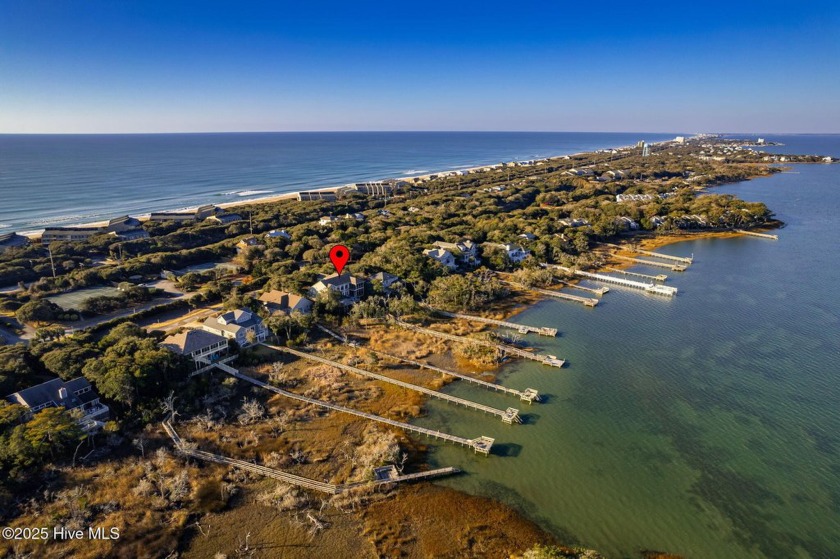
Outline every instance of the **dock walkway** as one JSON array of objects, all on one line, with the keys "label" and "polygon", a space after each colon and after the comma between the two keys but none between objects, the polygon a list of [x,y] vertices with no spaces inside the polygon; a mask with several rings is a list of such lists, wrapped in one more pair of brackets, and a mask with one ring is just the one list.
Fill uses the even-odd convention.
[{"label": "dock walkway", "polygon": [[[486,381],[464,374],[445,369],[426,363],[413,360],[370,348],[366,346],[364,349],[382,357],[399,361],[413,365],[421,369],[425,369],[441,373],[443,375],[449,376],[463,380],[491,390],[502,392],[519,397],[521,401],[531,403],[535,401],[540,402],[539,395],[537,389],[529,388],[522,391]],[[352,341],[346,336],[329,329],[319,324],[315,324],[318,328],[335,338],[352,347],[359,347],[358,344]]]},{"label": "dock walkway", "polygon": [[450,312],[435,308],[424,304],[423,306],[428,309],[437,314],[451,318],[456,318],[504,327],[516,330],[523,334],[528,333],[534,333],[545,336],[555,337],[558,333],[556,328],[532,326],[477,316]]},{"label": "dock walkway", "polygon": [[486,347],[497,349],[505,353],[514,355],[539,362],[543,364],[560,368],[565,364],[564,360],[551,355],[543,355],[529,352],[525,350],[508,345],[472,338],[468,338],[445,333],[404,322],[400,320],[394,320],[397,324],[407,329],[449,340],[461,343],[474,343]]},{"label": "dock walkway", "polygon": [[633,272],[625,270],[614,268],[606,268],[606,270],[628,276],[637,277],[648,280],[653,281],[664,282],[667,280],[668,276],[664,274],[654,275],[645,274],[637,272]]},{"label": "dock walkway", "polygon": [[628,261],[631,261],[638,264],[649,266],[666,268],[675,271],[682,272],[686,270],[688,266],[681,264],[675,264],[664,262],[660,262],[615,254],[611,255],[616,258]]},{"label": "dock walkway", "polygon": [[402,422],[328,402],[292,393],[244,374],[233,368],[220,363],[217,368],[230,375],[288,398],[328,409],[353,415],[409,431],[419,433],[429,437],[450,442],[472,448],[476,452],[488,455],[495,439],[483,436],[473,439],[468,439],[454,435]]},{"label": "dock walkway", "polygon": [[317,362],[355,374],[396,385],[411,390],[415,391],[459,405],[498,416],[504,422],[510,424],[521,421],[517,410],[513,408],[502,410],[448,394],[391,378],[386,376],[335,361],[312,354],[286,347],[277,346],[263,343],[265,347],[294,355],[300,358]]},{"label": "dock walkway", "polygon": [[280,470],[191,448],[184,445],[182,440],[169,421],[164,421],[163,426],[175,445],[176,449],[182,454],[202,460],[226,465],[275,479],[299,487],[334,495],[359,487],[371,485],[380,485],[388,483],[396,483],[456,474],[461,471],[456,468],[448,467],[405,475],[388,472],[390,475],[367,482],[361,482],[339,485],[322,482]]},{"label": "dock walkway", "polygon": [[693,257],[682,257],[665,254],[636,248],[632,248],[628,246],[617,245],[608,243],[602,243],[606,246],[621,250],[625,250],[636,253],[681,263],[689,265],[693,262]]},{"label": "dock walkway", "polygon": [[778,240],[778,235],[757,232],[746,230],[742,230],[738,229],[733,231],[750,236],[758,237],[767,239]]}]

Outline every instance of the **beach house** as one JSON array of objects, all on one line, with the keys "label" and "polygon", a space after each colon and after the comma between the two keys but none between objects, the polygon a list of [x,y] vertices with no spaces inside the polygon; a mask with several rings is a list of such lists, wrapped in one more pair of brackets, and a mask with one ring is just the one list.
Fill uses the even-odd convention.
[{"label": "beach house", "polygon": [[88,380],[83,377],[78,377],[66,382],[58,377],[38,385],[13,393],[5,398],[10,402],[24,406],[28,410],[29,418],[34,414],[46,408],[61,406],[70,411],[76,411],[79,415],[78,422],[85,431],[96,431],[109,419],[110,409],[100,402],[100,398]]},{"label": "beach house", "polygon": [[359,301],[365,292],[367,282],[365,278],[348,274],[341,275],[337,274],[332,274],[322,278],[311,287],[309,291],[309,296],[315,298],[328,290],[338,291],[342,297],[341,302],[346,305]]},{"label": "beach house", "polygon": [[310,314],[312,307],[312,301],[305,297],[283,291],[275,290],[271,290],[261,294],[258,300],[262,303],[263,307],[272,315],[279,313],[289,315],[295,312],[299,312],[303,314]]},{"label": "beach house", "polygon": [[177,354],[187,357],[193,361],[195,367],[199,368],[218,360],[228,353],[228,338],[204,330],[190,329],[167,337],[161,342],[160,346]]},{"label": "beach house", "polygon": [[208,318],[202,325],[203,330],[225,338],[235,340],[241,348],[262,342],[266,339],[269,333],[261,318],[250,310],[238,309],[226,312],[216,317]]}]

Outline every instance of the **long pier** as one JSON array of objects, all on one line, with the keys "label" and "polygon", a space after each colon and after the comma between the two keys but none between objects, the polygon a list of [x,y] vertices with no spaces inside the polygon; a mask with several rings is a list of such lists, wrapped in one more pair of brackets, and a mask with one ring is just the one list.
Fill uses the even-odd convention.
[{"label": "long pier", "polygon": [[651,283],[644,283],[631,280],[603,274],[586,272],[579,270],[573,270],[576,275],[596,281],[605,282],[632,288],[644,290],[645,292],[660,295],[673,296],[677,294],[678,288]]},{"label": "long pier", "polygon": [[183,441],[169,421],[164,421],[163,426],[179,453],[202,460],[226,465],[275,479],[299,487],[334,495],[362,486],[378,485],[438,477],[460,473],[459,469],[451,467],[442,468],[400,476],[395,467],[377,468],[377,474],[381,472],[387,475],[378,475],[376,479],[369,482],[361,482],[339,485],[322,482],[287,472],[228,457],[191,448],[183,444]]},{"label": "long pier", "polygon": [[689,264],[693,263],[693,257],[680,257],[636,248],[632,248],[628,246],[617,245],[608,243],[604,243],[604,245],[621,250],[628,250],[635,253],[642,254],[685,264]]},{"label": "long pier", "polygon": [[497,416],[504,422],[508,424],[521,421],[517,409],[509,408],[502,410],[445,393],[395,379],[369,371],[287,347],[276,346],[263,343],[268,348],[294,355],[300,358],[317,362],[355,374],[395,385],[460,405]]},{"label": "long pier", "polygon": [[688,266],[681,264],[673,264],[664,262],[660,262],[643,259],[615,254],[611,256],[624,260],[631,261],[638,264],[649,266],[666,268],[672,271],[677,271],[681,272],[686,270]]},{"label": "long pier", "polygon": [[767,239],[778,240],[778,235],[757,232],[746,230],[742,230],[738,229],[733,231],[750,236],[758,237]]},{"label": "long pier", "polygon": [[605,286],[598,288],[594,288],[583,286],[573,283],[562,281],[561,284],[567,287],[584,291],[588,292],[601,296],[609,292],[609,288]]},{"label": "long pier", "polygon": [[[529,388],[523,391],[484,381],[468,375],[448,370],[430,364],[409,359],[366,347],[365,349],[377,355],[413,365],[421,369],[425,369],[437,372],[443,375],[461,379],[466,381],[491,390],[502,392],[513,395],[530,404],[535,401],[540,401],[537,389]],[[358,344],[352,341],[346,336],[342,335],[319,324],[315,324],[318,328],[335,338],[352,347],[359,347]]]},{"label": "long pier", "polygon": [[634,277],[638,277],[644,279],[652,281],[664,282],[667,280],[668,276],[664,274],[654,275],[645,274],[637,272],[633,272],[616,268],[605,268],[612,272]]},{"label": "long pier", "polygon": [[548,296],[561,299],[580,303],[590,307],[595,307],[599,302],[599,300],[595,298],[589,298],[541,288],[533,287],[528,287],[529,290]]},{"label": "long pier", "polygon": [[435,308],[427,305],[422,305],[437,314],[451,318],[456,318],[514,329],[522,333],[534,333],[545,336],[555,337],[557,334],[557,329],[548,327],[538,327],[477,316],[450,312]]},{"label": "long pier", "polygon": [[539,362],[543,364],[560,368],[565,364],[565,360],[556,358],[556,356],[535,354],[509,345],[471,338],[467,338],[441,332],[431,329],[418,326],[398,320],[395,322],[405,328],[444,339],[461,343],[474,343],[486,347],[490,347],[514,355]]},{"label": "long pier", "polygon": [[244,374],[233,368],[224,364],[216,364],[217,368],[230,375],[285,397],[324,408],[349,414],[409,431],[419,433],[437,439],[472,448],[475,452],[489,455],[494,439],[484,436],[473,439],[468,439],[454,435],[390,419],[377,415],[357,410],[336,404],[292,393]]}]

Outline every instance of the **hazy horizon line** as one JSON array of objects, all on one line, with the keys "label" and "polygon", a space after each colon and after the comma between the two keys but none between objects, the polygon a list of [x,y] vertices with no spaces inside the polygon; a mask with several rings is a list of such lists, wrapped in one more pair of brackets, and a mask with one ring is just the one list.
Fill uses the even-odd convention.
[{"label": "hazy horizon line", "polygon": [[221,131],[170,131],[144,132],[138,131],[116,132],[0,132],[0,136],[86,136],[173,135],[272,134],[316,134],[391,133],[473,133],[477,134],[520,133],[538,134],[575,133],[608,134],[624,133],[649,134],[682,134],[694,136],[704,134],[716,134],[721,135],[744,134],[754,135],[761,134],[786,135],[840,135],[840,131],[836,132],[790,132],[768,131],[725,131],[703,132],[660,131],[652,130],[643,131],[635,130],[390,130],[386,129],[378,130],[363,130],[243,130]]}]

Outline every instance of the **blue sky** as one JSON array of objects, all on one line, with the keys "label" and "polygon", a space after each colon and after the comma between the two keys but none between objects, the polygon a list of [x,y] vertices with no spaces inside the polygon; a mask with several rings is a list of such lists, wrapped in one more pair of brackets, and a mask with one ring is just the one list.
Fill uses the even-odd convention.
[{"label": "blue sky", "polygon": [[834,2],[535,2],[297,2],[236,2],[0,0],[0,133],[130,132],[315,130],[485,130],[755,132],[840,132],[840,3]]}]

